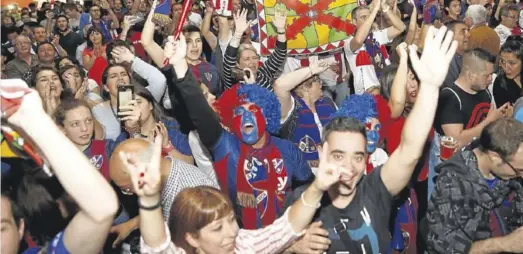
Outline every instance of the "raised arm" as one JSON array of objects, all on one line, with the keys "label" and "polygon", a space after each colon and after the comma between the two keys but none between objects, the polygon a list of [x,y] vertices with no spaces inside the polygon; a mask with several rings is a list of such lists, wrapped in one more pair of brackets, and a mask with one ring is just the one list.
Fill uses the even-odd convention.
[{"label": "raised arm", "polygon": [[401,135],[401,141],[398,147],[392,154],[384,166],[381,172],[381,177],[384,184],[388,190],[392,195],[397,195],[408,183],[412,175],[414,168],[422,154],[428,135],[433,123],[439,95],[439,89],[443,82],[448,71],[449,65],[457,47],[457,43],[452,41],[453,35],[451,31],[447,31],[446,27],[442,27],[434,38],[435,29],[431,28],[428,32],[425,41],[425,46],[420,60],[416,52],[416,46],[410,46],[410,58],[413,63],[413,67],[421,82],[420,88],[416,102],[407,119]]},{"label": "raised arm", "polygon": [[[351,52],[355,52],[361,48],[370,32],[375,19],[380,8],[381,2],[383,0],[374,0],[373,4],[372,5],[372,9],[369,15],[360,28],[358,28],[353,39],[350,42],[349,49],[350,47]],[[352,17],[353,20],[357,18],[358,17]]]},{"label": "raised arm", "polygon": [[[153,14],[157,4],[157,0],[155,0],[152,5],[151,10],[145,22],[141,35],[141,42],[145,50],[157,66],[160,68],[164,67],[164,63],[165,59],[162,48],[153,40],[154,35],[155,25],[152,21]],[[138,1],[140,0],[135,0]]]},{"label": "raised arm", "polygon": [[287,42],[286,33],[287,9],[280,9],[276,8],[273,23],[277,33],[277,40],[275,44],[274,50],[267,60],[259,69],[260,74],[265,74],[263,76],[259,75],[258,80],[265,78],[263,77],[270,79],[269,82],[260,82],[266,89],[272,90],[273,79],[279,74],[281,73],[287,57]]},{"label": "raised arm", "polygon": [[400,58],[398,68],[395,76],[393,82],[390,93],[390,97],[388,103],[391,110],[391,117],[396,118],[402,115],[405,106],[406,100],[406,96],[408,68],[408,61],[407,44],[404,42],[397,46],[396,50]]},{"label": "raised arm", "polygon": [[237,62],[238,48],[243,34],[246,30],[250,28],[250,22],[247,21],[247,10],[245,9],[240,12],[240,9],[234,16],[235,27],[236,29],[234,33],[230,42],[225,51],[223,62],[223,70],[222,85],[224,89],[230,89],[234,85],[233,83],[234,79],[232,75],[232,69],[236,66]]},{"label": "raised arm", "polygon": [[414,3],[413,0],[409,0],[409,4],[411,4],[413,8],[410,18],[409,25],[405,41],[408,45],[410,45],[414,43],[415,36],[418,28],[417,21],[417,8]]},{"label": "raised arm", "polygon": [[197,130],[201,141],[208,149],[212,149],[222,135],[223,130],[221,126],[220,121],[217,115],[209,105],[200,87],[189,70],[187,62],[185,60],[187,46],[184,35],[180,34],[179,40],[175,42],[173,36],[169,36],[165,49],[165,53],[170,62],[173,66],[177,80],[173,82],[175,86],[169,88],[169,91],[177,89],[187,109],[190,118]]},{"label": "raised arm", "polygon": [[[7,119],[10,124],[22,130],[23,133],[27,134],[51,166],[54,173],[67,193],[73,198],[79,207],[79,211],[73,218],[66,228],[62,239],[67,250],[71,253],[97,253],[101,251],[113,219],[118,207],[116,195],[110,185],[84,155],[63,133],[43,110],[41,99],[36,91],[32,90],[29,94],[25,95],[21,104],[17,111]],[[18,81],[7,80],[2,83],[2,88],[9,83]],[[71,165],[74,165],[74,170],[71,170]]]},{"label": "raised arm", "polygon": [[309,64],[310,66],[299,69],[281,76],[275,81],[274,86],[274,92],[278,98],[281,105],[282,119],[287,119],[287,114],[290,110],[292,105],[291,91],[297,86],[314,75],[319,74],[329,68],[329,62],[323,61],[317,61],[319,62]]},{"label": "raised arm", "polygon": [[400,17],[396,15],[391,11],[389,6],[387,5],[386,1],[382,1],[382,10],[383,14],[387,16],[387,17],[390,21],[392,25],[391,27],[387,28],[387,35],[389,40],[392,40],[405,31],[406,27],[406,26],[403,22]]},{"label": "raised arm", "polygon": [[202,22],[201,31],[202,35],[204,38],[208,43],[211,48],[212,51],[214,51],[218,44],[217,38],[210,30],[210,29],[212,25],[212,17],[214,10],[213,6],[212,5],[209,1],[205,2],[206,6],[204,17]]}]

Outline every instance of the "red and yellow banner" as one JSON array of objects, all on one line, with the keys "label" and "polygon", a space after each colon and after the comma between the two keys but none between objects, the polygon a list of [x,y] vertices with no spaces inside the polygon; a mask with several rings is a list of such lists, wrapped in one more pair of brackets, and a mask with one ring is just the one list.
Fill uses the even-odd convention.
[{"label": "red and yellow banner", "polygon": [[304,55],[321,53],[333,50],[343,45],[343,41],[355,32],[355,26],[351,23],[350,18],[351,11],[357,6],[357,0],[257,0],[257,6],[259,17],[261,52],[262,55],[269,55],[275,44],[277,34],[274,27],[271,23],[274,16],[275,8],[287,7],[288,11],[287,23],[288,55]]}]

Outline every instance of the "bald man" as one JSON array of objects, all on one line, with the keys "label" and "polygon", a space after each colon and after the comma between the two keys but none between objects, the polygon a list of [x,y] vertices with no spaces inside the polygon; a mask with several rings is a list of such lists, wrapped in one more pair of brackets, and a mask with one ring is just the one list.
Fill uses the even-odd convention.
[{"label": "bald man", "polygon": [[[163,188],[161,194],[162,213],[165,221],[169,221],[171,206],[177,194],[186,188],[200,186],[211,186],[219,189],[219,185],[196,167],[188,164],[180,160],[174,159],[170,157],[162,157],[160,169]],[[134,193],[132,182],[130,176],[126,170],[118,154],[122,151],[124,152],[137,154],[139,159],[144,160],[150,160],[150,142],[144,139],[128,139],[119,144],[115,149],[109,163],[110,178],[120,189],[121,192],[126,195],[133,195]],[[124,237],[119,237],[113,245],[115,245],[129,234],[133,230],[139,227],[138,216],[129,221],[114,227],[110,231]]]}]

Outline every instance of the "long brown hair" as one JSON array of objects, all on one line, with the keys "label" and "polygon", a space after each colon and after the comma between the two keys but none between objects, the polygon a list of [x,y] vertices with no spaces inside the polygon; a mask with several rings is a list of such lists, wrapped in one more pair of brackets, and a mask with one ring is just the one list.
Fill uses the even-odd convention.
[{"label": "long brown hair", "polygon": [[171,214],[169,222],[169,227],[171,234],[171,241],[177,246],[182,248],[188,253],[196,253],[196,249],[189,244],[185,238],[186,233],[191,234],[195,238],[199,237],[199,231],[204,227],[214,221],[222,218],[228,215],[233,211],[231,201],[222,193],[216,188],[205,186],[199,186],[197,187],[187,188],[177,195],[171,207]]}]

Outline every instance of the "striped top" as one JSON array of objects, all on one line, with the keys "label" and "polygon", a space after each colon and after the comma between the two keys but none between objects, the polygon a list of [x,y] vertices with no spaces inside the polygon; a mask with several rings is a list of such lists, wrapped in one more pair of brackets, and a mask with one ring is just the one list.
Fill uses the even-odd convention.
[{"label": "striped top", "polygon": [[[267,89],[271,91],[273,90],[273,84],[276,77],[282,70],[287,56],[287,42],[276,41],[274,51],[265,63],[260,67],[259,67],[256,81],[258,85]],[[223,71],[222,82],[224,89],[230,89],[234,85],[236,81],[232,75],[232,69],[236,66],[237,62],[238,48],[233,47],[229,45],[225,52],[223,63]]]},{"label": "striped top", "polygon": [[[235,240],[235,254],[267,254],[280,253],[289,246],[305,232],[298,233],[294,232],[288,218],[289,209],[288,208],[284,215],[278,219],[272,224],[264,228],[256,230],[249,230],[241,229],[239,230]],[[140,243],[141,248],[140,253],[145,254],[185,254],[186,252],[181,248],[175,246],[171,239],[170,232],[166,224],[165,226],[166,234],[166,239],[164,243],[157,248],[152,248],[146,245],[142,237],[141,236]]]}]

